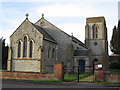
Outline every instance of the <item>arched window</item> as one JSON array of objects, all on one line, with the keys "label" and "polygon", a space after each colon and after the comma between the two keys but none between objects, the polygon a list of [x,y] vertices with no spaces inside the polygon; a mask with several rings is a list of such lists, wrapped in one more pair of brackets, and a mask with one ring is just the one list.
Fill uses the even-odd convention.
[{"label": "arched window", "polygon": [[22,57],[21,56],[21,42],[19,40],[18,45],[18,58]]},{"label": "arched window", "polygon": [[33,43],[34,42],[30,41],[30,46],[29,50],[30,48],[29,53],[29,57],[32,58],[33,48]]},{"label": "arched window", "polygon": [[52,54],[52,58],[56,57],[55,56],[55,49],[53,47]]},{"label": "arched window", "polygon": [[48,59],[50,56],[50,47],[48,50]]},{"label": "arched window", "polygon": [[93,37],[94,39],[98,38],[98,27],[95,23],[92,28],[93,30]]},{"label": "arched window", "polygon": [[27,57],[27,37],[25,35],[23,45],[23,57]]}]

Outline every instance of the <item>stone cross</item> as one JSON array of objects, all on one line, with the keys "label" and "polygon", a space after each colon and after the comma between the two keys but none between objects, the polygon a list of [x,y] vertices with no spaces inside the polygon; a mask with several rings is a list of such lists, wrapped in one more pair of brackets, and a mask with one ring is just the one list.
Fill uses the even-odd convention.
[{"label": "stone cross", "polygon": [[42,18],[44,18],[44,14],[42,14]]},{"label": "stone cross", "polygon": [[25,15],[26,17],[27,20],[29,15],[28,13]]}]

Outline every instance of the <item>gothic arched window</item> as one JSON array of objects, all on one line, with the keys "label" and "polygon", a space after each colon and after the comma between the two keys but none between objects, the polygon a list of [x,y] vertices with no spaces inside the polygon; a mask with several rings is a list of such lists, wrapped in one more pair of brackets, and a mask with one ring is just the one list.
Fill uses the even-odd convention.
[{"label": "gothic arched window", "polygon": [[21,57],[21,42],[19,40],[18,45],[18,58]]},{"label": "gothic arched window", "polygon": [[23,45],[23,57],[27,57],[27,37],[25,35]]},{"label": "gothic arched window", "polygon": [[50,56],[50,47],[48,50],[48,59]]},{"label": "gothic arched window", "polygon": [[94,39],[98,38],[98,25],[94,24],[92,28],[93,30],[93,37]]},{"label": "gothic arched window", "polygon": [[30,48],[29,53],[29,57],[32,58],[33,48],[33,43],[34,42],[30,41],[30,46],[29,50]]}]

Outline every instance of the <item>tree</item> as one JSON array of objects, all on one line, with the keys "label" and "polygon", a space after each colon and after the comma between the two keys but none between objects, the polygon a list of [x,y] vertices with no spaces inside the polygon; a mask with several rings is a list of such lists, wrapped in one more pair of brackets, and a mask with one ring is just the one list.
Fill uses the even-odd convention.
[{"label": "tree", "polygon": [[116,42],[117,38],[117,31],[116,26],[114,26],[113,31],[112,38],[110,42],[111,45],[110,46],[112,52],[116,53],[116,50],[117,46],[116,44],[117,40]]},{"label": "tree", "polygon": [[118,26],[118,30],[117,28],[118,32],[118,54],[120,54],[120,21],[119,19]]},{"label": "tree", "polygon": [[8,46],[5,46],[5,39],[3,39],[2,44],[2,69],[7,69],[7,65],[8,53]]},{"label": "tree", "polygon": [[120,54],[120,21],[118,21],[118,27],[116,29],[116,26],[114,26],[113,31],[112,38],[110,42],[111,45],[110,46],[111,51],[115,54]]}]

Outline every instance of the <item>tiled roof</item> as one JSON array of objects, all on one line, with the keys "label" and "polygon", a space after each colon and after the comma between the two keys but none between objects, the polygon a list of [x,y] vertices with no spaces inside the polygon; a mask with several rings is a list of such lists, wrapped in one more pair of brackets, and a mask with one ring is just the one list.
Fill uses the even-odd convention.
[{"label": "tiled roof", "polygon": [[77,49],[79,50],[75,50],[74,55],[75,56],[88,56],[89,52],[89,50],[81,50]]},{"label": "tiled roof", "polygon": [[56,43],[56,41],[44,30],[45,29],[35,24],[31,23],[42,35],[43,33],[43,38],[52,42]]}]

